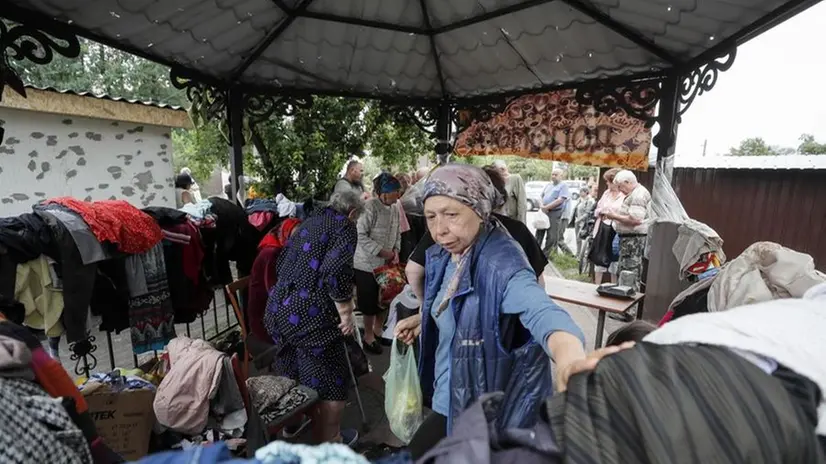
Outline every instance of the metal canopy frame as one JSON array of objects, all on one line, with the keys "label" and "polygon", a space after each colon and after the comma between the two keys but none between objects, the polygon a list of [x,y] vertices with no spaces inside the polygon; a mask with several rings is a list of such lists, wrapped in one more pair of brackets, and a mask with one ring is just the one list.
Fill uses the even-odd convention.
[{"label": "metal canopy frame", "polygon": [[[287,114],[294,109],[311,105],[313,95],[378,99],[374,94],[339,90],[273,89],[244,83],[242,88],[238,80],[257,58],[300,17],[424,36],[428,37],[439,80],[441,99],[383,95],[378,98],[403,121],[415,123],[434,137],[440,162],[444,162],[451,151],[451,134],[454,125],[461,129],[474,120],[484,120],[502,111],[510,100],[521,95],[576,87],[578,102],[606,113],[622,110],[652,126],[656,121],[660,129],[653,141],[658,150],[658,168],[670,172],[665,163],[674,155],[678,123],[696,97],[711,90],[717,82],[719,73],[731,67],[739,45],[812,6],[821,0],[792,0],[760,18],[694,58],[683,61],[629,27],[616,21],[585,0],[528,0],[434,28],[425,0],[419,0],[423,21],[419,27],[341,16],[308,10],[314,0],[300,0],[292,8],[282,0],[269,0],[286,15],[249,53],[227,80],[222,80],[73,24],[60,21],[5,1],[0,16],[19,24],[9,28],[0,22],[0,98],[6,84],[23,95],[26,91],[10,63],[26,59],[38,64],[47,64],[57,54],[72,58],[80,54],[79,36],[170,67],[170,78],[173,85],[186,91],[187,97],[208,118],[226,118],[229,124],[231,148],[230,153],[233,193],[237,193],[242,169],[243,119],[247,117],[256,147],[262,143],[254,129],[255,124],[277,114]],[[435,36],[551,2],[564,3],[669,64],[669,68],[604,79],[538,86],[528,90],[508,91],[467,98],[452,98],[445,89],[445,78],[435,42]],[[72,358],[87,372],[96,363],[94,337],[71,341]],[[524,58],[506,38],[509,46],[527,63]],[[0,142],[4,134],[0,126]]]}]

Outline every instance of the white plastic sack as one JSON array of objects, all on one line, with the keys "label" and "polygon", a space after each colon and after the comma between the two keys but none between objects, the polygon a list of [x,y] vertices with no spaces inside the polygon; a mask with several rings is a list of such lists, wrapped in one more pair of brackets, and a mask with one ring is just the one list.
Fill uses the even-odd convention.
[{"label": "white plastic sack", "polygon": [[533,222],[534,229],[539,230],[546,230],[550,228],[550,222],[548,216],[543,212],[538,213],[540,214],[535,215]]},{"label": "white plastic sack", "polygon": [[383,376],[385,383],[385,412],[388,418],[390,428],[394,435],[407,445],[423,421],[423,402],[416,362],[413,348],[394,338],[391,350],[391,357],[389,369]]}]

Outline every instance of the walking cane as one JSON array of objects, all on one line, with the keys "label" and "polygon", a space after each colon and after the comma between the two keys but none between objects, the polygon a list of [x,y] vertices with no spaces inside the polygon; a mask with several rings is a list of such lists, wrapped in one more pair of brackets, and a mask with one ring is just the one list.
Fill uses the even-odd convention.
[{"label": "walking cane", "polygon": [[[345,352],[345,356],[350,374],[354,387],[357,400],[362,418],[362,427],[364,432],[369,432],[369,426],[364,409],[362,401],[360,395],[357,381],[354,372],[350,358],[349,353],[346,342],[344,340],[343,343]],[[354,330],[358,330],[357,328]]]}]

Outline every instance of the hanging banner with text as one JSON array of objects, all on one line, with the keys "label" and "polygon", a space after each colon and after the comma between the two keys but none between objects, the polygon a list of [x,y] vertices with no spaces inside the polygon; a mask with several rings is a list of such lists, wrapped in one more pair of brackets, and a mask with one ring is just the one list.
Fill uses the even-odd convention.
[{"label": "hanging banner with text", "polygon": [[522,96],[511,101],[504,111],[484,121],[476,121],[458,135],[455,146],[455,153],[460,156],[505,155],[560,161],[573,164],[607,167],[619,167],[635,170],[647,170],[649,163],[648,155],[652,139],[651,130],[645,127],[645,123],[621,110],[610,115],[599,113],[591,106],[577,104],[575,90],[561,90],[548,93]]}]

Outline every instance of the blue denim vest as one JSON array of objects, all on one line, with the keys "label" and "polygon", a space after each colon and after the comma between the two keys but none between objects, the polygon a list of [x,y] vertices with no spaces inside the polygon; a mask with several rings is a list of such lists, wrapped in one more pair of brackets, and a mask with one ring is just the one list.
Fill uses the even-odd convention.
[{"label": "blue denim vest", "polygon": [[[483,394],[500,391],[505,393],[504,403],[500,411],[498,426],[505,428],[526,428],[535,424],[541,402],[553,393],[550,362],[541,345],[532,338],[516,316],[503,316],[500,310],[504,292],[511,277],[517,272],[524,269],[531,270],[523,251],[502,226],[497,223],[486,225],[471,250],[470,262],[463,269],[457,290],[450,303],[456,322],[456,329],[451,348],[450,408],[448,418],[448,434],[456,417]],[[427,249],[425,272],[425,300],[422,309],[422,327],[419,366],[422,392],[427,404],[431,404],[434,389],[435,355],[438,339],[438,329],[431,315],[431,310],[451,255],[439,246],[435,245]],[[511,350],[506,349],[501,342],[502,328],[511,327],[518,338],[527,342]]]}]

